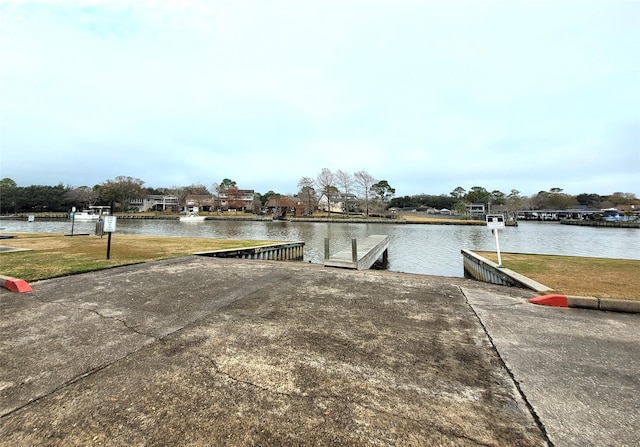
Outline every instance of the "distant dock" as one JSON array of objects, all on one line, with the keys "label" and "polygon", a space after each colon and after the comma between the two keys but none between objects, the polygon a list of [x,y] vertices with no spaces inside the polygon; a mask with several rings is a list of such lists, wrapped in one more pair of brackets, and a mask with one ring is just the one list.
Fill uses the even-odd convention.
[{"label": "distant dock", "polygon": [[570,220],[568,219],[560,221],[560,223],[565,225],[586,226],[597,227],[620,228],[640,228],[640,221],[617,221],[595,220]]}]

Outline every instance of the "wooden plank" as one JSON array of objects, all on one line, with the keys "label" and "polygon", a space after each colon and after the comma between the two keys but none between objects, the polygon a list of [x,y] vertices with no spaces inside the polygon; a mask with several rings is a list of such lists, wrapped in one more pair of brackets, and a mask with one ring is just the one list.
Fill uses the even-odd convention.
[{"label": "wooden plank", "polygon": [[372,235],[361,241],[357,241],[357,261],[353,262],[353,254],[352,249],[343,250],[335,254],[328,259],[324,261],[324,265],[328,267],[336,267],[361,270],[369,269],[388,248],[389,242],[389,235]]}]

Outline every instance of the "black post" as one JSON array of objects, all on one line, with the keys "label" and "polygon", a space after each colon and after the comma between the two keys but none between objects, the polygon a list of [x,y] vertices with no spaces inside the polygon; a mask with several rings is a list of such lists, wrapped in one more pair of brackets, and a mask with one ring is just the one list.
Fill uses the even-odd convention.
[{"label": "black post", "polygon": [[112,232],[108,232],[107,250],[106,259],[109,260],[110,258],[111,244],[111,240]]},{"label": "black post", "polygon": [[[107,250],[106,259],[108,260],[110,259],[111,243],[112,232],[108,232]],[[114,203],[115,202],[111,201],[110,206],[110,216],[113,216]]]}]

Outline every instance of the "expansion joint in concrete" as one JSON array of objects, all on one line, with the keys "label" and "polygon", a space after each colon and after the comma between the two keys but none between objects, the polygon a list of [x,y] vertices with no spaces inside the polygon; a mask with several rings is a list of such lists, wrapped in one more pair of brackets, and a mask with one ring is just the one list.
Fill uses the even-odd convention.
[{"label": "expansion joint in concrete", "polygon": [[535,421],[537,425],[543,434],[547,442],[549,447],[553,447],[554,445],[550,439],[543,423],[532,404],[530,403],[521,387],[519,382],[501,355],[495,344],[493,339],[484,323],[469,300],[462,287],[458,286],[459,289],[464,298],[466,303],[473,313],[481,326],[489,341],[493,350],[494,351],[502,366],[511,379],[514,385]]},{"label": "expansion joint in concrete", "polygon": [[99,366],[84,372],[76,376],[45,393],[36,397],[21,405],[5,413],[0,415],[0,420],[5,419],[25,408],[46,398],[71,385],[104,369],[119,361],[120,359]]}]

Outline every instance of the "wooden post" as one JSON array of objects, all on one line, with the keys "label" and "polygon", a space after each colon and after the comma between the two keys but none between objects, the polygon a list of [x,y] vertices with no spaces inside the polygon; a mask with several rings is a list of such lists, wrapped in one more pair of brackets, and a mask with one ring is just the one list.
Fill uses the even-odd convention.
[{"label": "wooden post", "polygon": [[357,241],[354,237],[352,240],[352,261],[355,263],[357,263],[358,259],[357,248]]},{"label": "wooden post", "polygon": [[324,259],[329,259],[329,238],[325,238],[324,241]]}]

